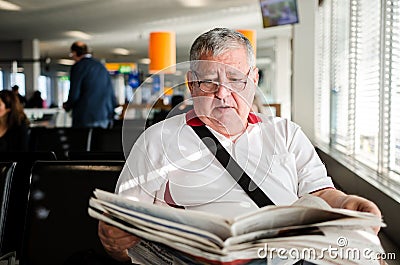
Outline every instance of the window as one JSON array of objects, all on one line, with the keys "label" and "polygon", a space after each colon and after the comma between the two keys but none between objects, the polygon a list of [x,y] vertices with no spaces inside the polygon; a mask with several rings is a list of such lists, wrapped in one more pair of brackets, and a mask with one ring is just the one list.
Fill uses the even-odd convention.
[{"label": "window", "polygon": [[349,113],[349,50],[349,9],[345,7],[349,6],[349,0],[332,0],[332,6],[331,29],[331,47],[330,51],[331,61],[330,96],[331,110],[330,120],[331,144],[340,150],[346,153],[351,153],[351,146],[349,142],[351,141],[350,120],[348,119]]},{"label": "window", "polygon": [[25,87],[25,75],[22,73],[11,73],[10,76],[10,80],[11,82],[8,87],[13,87],[11,86],[18,85],[19,87],[19,94],[22,94],[20,95],[25,96],[26,92]]},{"label": "window", "polygon": [[330,120],[329,115],[330,111],[330,91],[329,87],[330,79],[330,29],[331,9],[330,0],[326,0],[327,4],[324,9],[320,7],[317,16],[317,20],[321,23],[317,23],[317,30],[316,39],[317,45],[315,45],[317,54],[316,56],[317,60],[317,66],[319,69],[315,75],[316,79],[315,82],[316,86],[315,93],[315,109],[316,107],[315,116],[316,125],[315,123],[316,132],[315,133],[317,138],[324,143],[329,143],[330,134],[329,133],[329,124]]},{"label": "window", "polygon": [[385,44],[385,48],[389,51],[385,61],[385,68],[388,68],[386,73],[387,79],[385,83],[385,96],[383,99],[384,106],[390,106],[389,115],[383,117],[390,121],[386,130],[389,132],[389,136],[384,134],[384,139],[389,139],[389,159],[388,164],[389,170],[398,174],[391,174],[392,178],[400,182],[399,176],[400,172],[400,74],[400,5],[396,0],[387,5],[387,9],[388,17],[392,18],[385,21],[387,29],[390,33],[386,37]]},{"label": "window", "polygon": [[316,107],[316,142],[321,143],[327,143],[335,150],[340,151],[347,160],[351,160],[377,172],[380,177],[379,181],[392,184],[398,188],[400,184],[400,74],[400,18],[400,5],[397,1],[369,0],[331,0],[322,2],[318,9],[316,43]]},{"label": "window", "polygon": [[3,84],[3,71],[0,70],[0,90],[3,90],[4,89]]},{"label": "window", "polygon": [[57,102],[56,102],[59,107],[63,106],[63,103],[67,101],[70,87],[70,81],[68,76],[61,76],[63,77],[59,77],[57,81],[58,93]]}]

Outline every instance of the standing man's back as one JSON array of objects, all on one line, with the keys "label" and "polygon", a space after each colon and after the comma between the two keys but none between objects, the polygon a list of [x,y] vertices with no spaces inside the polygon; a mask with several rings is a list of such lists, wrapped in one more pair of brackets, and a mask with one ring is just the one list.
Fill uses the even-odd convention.
[{"label": "standing man's back", "polygon": [[70,89],[68,99],[64,104],[64,108],[68,111],[72,109],[72,127],[99,127],[106,128],[111,125],[116,104],[115,96],[110,77],[105,67],[98,60],[94,59],[88,51],[87,45],[82,42],[74,42],[71,47],[71,57],[77,62],[71,67],[70,78]]}]

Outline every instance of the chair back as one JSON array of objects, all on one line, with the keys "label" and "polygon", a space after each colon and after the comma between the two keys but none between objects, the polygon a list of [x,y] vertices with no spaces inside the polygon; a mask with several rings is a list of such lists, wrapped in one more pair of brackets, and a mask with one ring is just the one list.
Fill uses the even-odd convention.
[{"label": "chair back", "polygon": [[86,152],[76,152],[72,151],[68,153],[68,159],[71,160],[120,160],[118,161],[125,160],[125,158],[124,154],[122,151],[118,152],[108,152],[110,151],[104,152],[94,152],[90,151]]},{"label": "chair back", "polygon": [[8,210],[9,199],[12,179],[16,163],[14,162],[0,162],[0,200],[1,198],[0,205],[0,256],[4,255],[2,246],[3,244],[3,239],[5,224],[5,222]]},{"label": "chair back", "polygon": [[95,188],[113,192],[118,178],[125,161],[54,161],[52,162],[37,162],[32,169],[32,175],[27,216],[26,228],[24,232],[24,238],[22,254],[20,264],[38,265],[77,264],[109,264],[113,262],[105,252],[97,234],[98,221],[88,216],[88,202]]},{"label": "chair back", "polygon": [[8,196],[7,210],[4,214],[2,238],[2,242],[0,252],[5,253],[16,251],[18,257],[20,253],[25,222],[26,211],[28,203],[28,197],[30,181],[31,170],[34,163],[39,160],[56,160],[56,155],[52,152],[5,152],[7,153],[0,152],[0,162],[4,162],[8,163],[12,162],[16,162],[14,170],[11,178],[7,180],[8,190],[9,191]]},{"label": "chair back", "polygon": [[91,137],[90,151],[95,152],[123,152],[126,157],[129,154],[132,147],[136,141],[139,136],[143,133],[144,127],[125,125],[127,126],[108,129],[94,128],[92,132]]},{"label": "chair back", "polygon": [[52,151],[56,154],[59,159],[66,159],[69,151],[89,151],[90,145],[90,138],[91,128],[78,128],[66,127],[64,128],[60,127],[54,128],[36,127],[32,127],[30,134],[29,150],[38,152],[39,151]]}]

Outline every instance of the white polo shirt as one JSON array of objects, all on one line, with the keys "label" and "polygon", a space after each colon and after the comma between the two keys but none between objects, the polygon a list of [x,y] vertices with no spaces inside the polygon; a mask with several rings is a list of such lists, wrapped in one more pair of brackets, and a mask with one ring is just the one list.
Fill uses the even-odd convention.
[{"label": "white polo shirt", "polygon": [[[190,126],[205,125],[196,117],[194,111],[188,113],[175,116],[150,127],[140,136],[133,147],[117,183],[116,192],[132,199],[151,203],[175,205],[189,209],[209,212],[231,217],[258,209],[257,205],[253,202],[203,143]],[[326,171],[313,146],[298,125],[285,119],[250,113],[248,127],[245,133],[239,136],[234,142],[208,127],[230,154],[254,181],[270,198],[277,205],[288,205],[292,203],[304,194],[334,186]]]}]

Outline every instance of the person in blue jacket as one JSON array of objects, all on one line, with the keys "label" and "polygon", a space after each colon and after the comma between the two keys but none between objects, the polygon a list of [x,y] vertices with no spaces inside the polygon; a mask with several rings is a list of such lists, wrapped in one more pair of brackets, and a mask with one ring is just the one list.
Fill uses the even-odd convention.
[{"label": "person in blue jacket", "polygon": [[72,110],[72,127],[96,127],[107,128],[111,127],[114,113],[114,109],[116,106],[116,100],[110,76],[107,70],[103,64],[92,57],[88,50],[87,44],[77,41],[72,44],[70,56],[75,60],[75,64],[71,67],[70,76],[70,89],[68,99],[64,104],[64,109],[68,111]]}]

